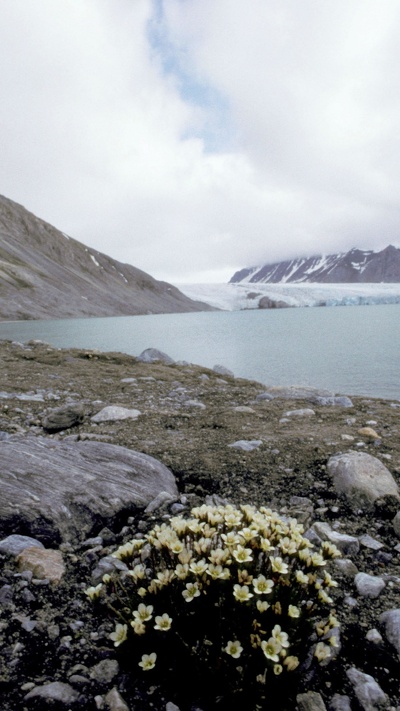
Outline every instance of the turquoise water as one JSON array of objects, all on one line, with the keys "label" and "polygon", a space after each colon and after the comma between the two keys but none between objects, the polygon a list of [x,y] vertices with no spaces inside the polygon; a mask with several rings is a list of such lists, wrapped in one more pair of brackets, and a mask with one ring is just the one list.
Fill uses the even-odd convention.
[{"label": "turquoise water", "polygon": [[99,349],[103,351],[119,351],[137,355],[146,348],[155,347],[167,353],[173,358],[212,367],[216,364],[222,364],[231,369],[237,376],[256,380],[267,385],[307,385],[329,389],[336,393],[400,399],[400,304],[328,308],[299,308],[295,309],[136,316],[129,317],[33,321],[0,323],[0,339],[9,339],[24,342],[32,338],[41,339],[55,346]]}]

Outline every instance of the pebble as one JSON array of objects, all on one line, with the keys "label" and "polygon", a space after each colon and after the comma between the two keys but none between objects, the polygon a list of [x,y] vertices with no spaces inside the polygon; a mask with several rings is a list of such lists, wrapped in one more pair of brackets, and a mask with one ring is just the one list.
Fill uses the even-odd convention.
[{"label": "pebble", "polygon": [[395,648],[400,660],[400,609],[393,609],[385,612],[381,614],[379,618],[379,622],[384,626],[385,635],[388,640],[393,646]]},{"label": "pebble", "polygon": [[346,671],[347,676],[353,686],[354,691],[359,703],[364,710],[365,711],[375,711],[383,706],[387,706],[387,697],[386,695],[373,677],[358,670],[354,666]]},{"label": "pebble", "polygon": [[235,442],[228,445],[228,447],[234,448],[249,452],[259,448],[263,444],[263,440],[239,440]]},{"label": "pebble", "polygon": [[91,417],[91,422],[96,423],[111,421],[116,421],[128,419],[137,419],[141,414],[140,410],[132,409],[128,409],[123,407],[115,406],[107,406]]},{"label": "pebble", "polygon": [[359,538],[361,545],[372,550],[379,550],[384,547],[383,543],[373,538],[370,535],[366,534]]},{"label": "pebble", "polygon": [[297,409],[285,412],[283,417],[307,417],[316,415],[315,411],[310,408],[303,408],[301,409]]},{"label": "pebble", "polygon": [[358,593],[363,597],[374,598],[378,597],[386,585],[384,580],[381,577],[373,576],[363,572],[360,572],[355,576],[354,581],[357,588]]}]

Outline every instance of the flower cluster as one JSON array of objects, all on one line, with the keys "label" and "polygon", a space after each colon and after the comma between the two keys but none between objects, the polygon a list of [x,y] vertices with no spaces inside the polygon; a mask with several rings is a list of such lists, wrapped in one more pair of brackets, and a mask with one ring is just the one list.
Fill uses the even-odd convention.
[{"label": "flower cluster", "polygon": [[316,662],[325,663],[333,656],[339,633],[339,623],[332,610],[334,589],[337,585],[327,570],[329,560],[341,554],[331,543],[322,543],[319,550],[305,537],[302,525],[267,508],[243,505],[238,508],[231,505],[217,506],[204,505],[191,510],[190,517],[176,516],[150,530],[143,538],[135,538],[117,549],[113,555],[126,564],[126,570],[105,576],[101,584],[85,591],[90,598],[105,603],[118,621],[110,637],[116,647],[133,640],[132,648],[138,656],[137,664],[145,671],[157,668],[164,648],[166,652],[165,665],[171,664],[171,649],[193,659],[230,676],[235,668],[242,684],[260,682],[292,672],[312,653]]}]

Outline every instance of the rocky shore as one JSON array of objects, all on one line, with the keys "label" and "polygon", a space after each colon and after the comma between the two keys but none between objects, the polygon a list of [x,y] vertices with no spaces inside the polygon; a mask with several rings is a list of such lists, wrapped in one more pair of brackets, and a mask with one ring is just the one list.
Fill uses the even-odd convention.
[{"label": "rocky shore", "polygon": [[0,708],[4,711],[47,709],[78,709],[114,711],[207,711],[235,707],[234,699],[208,699],[199,678],[188,702],[179,689],[169,691],[126,667],[121,651],[110,639],[113,621],[100,616],[84,592],[120,563],[111,556],[117,546],[173,515],[185,514],[203,502],[266,505],[301,522],[310,541],[333,541],[343,554],[335,563],[336,613],[341,625],[339,656],[314,675],[303,674],[295,691],[263,708],[293,711],[400,709],[400,403],[318,391],[311,388],[273,388],[236,378],[220,365],[211,370],[192,364],[177,363],[152,349],[136,358],[123,354],[55,348],[40,342],[24,344],[0,342],[0,647]]}]

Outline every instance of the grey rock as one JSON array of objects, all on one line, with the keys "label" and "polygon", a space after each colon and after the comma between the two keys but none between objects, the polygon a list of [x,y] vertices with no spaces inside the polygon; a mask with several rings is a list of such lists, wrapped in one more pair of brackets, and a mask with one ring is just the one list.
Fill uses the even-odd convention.
[{"label": "grey rock", "polygon": [[267,392],[262,392],[264,393],[259,393],[256,397],[256,401],[268,401],[273,399],[273,395],[272,394]]},{"label": "grey rock", "polygon": [[398,511],[395,516],[393,520],[392,519],[392,524],[395,532],[398,537],[400,537],[400,511]]},{"label": "grey rock", "polygon": [[359,538],[360,544],[365,547],[370,549],[373,550],[377,551],[384,547],[383,543],[373,538],[370,535],[366,534]]},{"label": "grey rock", "polygon": [[164,505],[170,503],[177,499],[168,492],[166,491],[160,491],[157,495],[148,505],[145,510],[146,513],[150,513],[160,508]]},{"label": "grey rock", "polygon": [[363,572],[359,572],[355,577],[354,581],[357,588],[358,593],[363,597],[370,598],[377,598],[382,591],[385,587],[385,582],[381,577],[373,576]]},{"label": "grey rock", "polygon": [[339,558],[332,561],[335,568],[340,574],[344,576],[353,578],[358,573],[358,569],[352,560],[345,558]]},{"label": "grey rock", "polygon": [[16,556],[24,550],[24,549],[29,547],[44,548],[43,544],[35,538],[30,537],[16,534],[13,534],[0,541],[0,552],[6,553],[10,555]]},{"label": "grey rock", "polygon": [[167,702],[165,709],[165,711],[180,711],[179,707],[177,706],[172,702]]},{"label": "grey rock", "polygon": [[66,540],[87,538],[92,532],[93,527],[101,521],[106,525],[114,520],[121,510],[144,508],[163,490],[175,498],[179,498],[174,476],[169,469],[152,457],[126,448],[101,442],[68,442],[39,437],[15,437],[3,443],[0,449],[0,483],[2,494],[0,501],[0,532],[6,533],[14,527],[17,515],[21,527],[34,537],[38,536],[47,546],[47,540],[53,542],[54,538]]},{"label": "grey rock", "polygon": [[315,411],[310,408],[301,408],[303,409],[299,409],[288,411],[284,413],[285,417],[306,417],[313,416],[315,415]]},{"label": "grey rock", "polygon": [[119,665],[117,659],[105,659],[94,665],[90,670],[90,678],[97,682],[99,684],[105,686],[111,683],[116,676],[118,675],[119,671]]},{"label": "grey rock", "polygon": [[128,706],[117,689],[113,687],[106,695],[104,700],[108,711],[130,711]]},{"label": "grey rock", "polygon": [[205,409],[206,407],[207,406],[203,403],[199,401],[191,399],[185,401],[184,405],[188,407],[195,407],[201,409]]},{"label": "grey rock", "polygon": [[336,693],[332,698],[329,705],[330,711],[351,711],[350,701],[349,696]]},{"label": "grey rock", "polygon": [[239,440],[227,446],[233,448],[234,448],[249,452],[259,448],[263,444],[263,440]]},{"label": "grey rock", "polygon": [[400,609],[392,609],[385,612],[381,614],[379,618],[379,622],[384,626],[384,630],[386,638],[395,648],[400,660]]},{"label": "grey rock", "polygon": [[100,560],[95,568],[92,573],[92,581],[96,584],[102,580],[103,575],[111,573],[116,570],[123,571],[127,571],[128,569],[127,565],[122,561],[110,555],[111,556],[106,556]]},{"label": "grey rock", "polygon": [[50,412],[43,418],[42,425],[47,432],[52,433],[64,430],[78,425],[82,423],[84,419],[84,408],[80,403],[75,405],[68,405],[55,409]]},{"label": "grey rock", "polygon": [[101,410],[93,416],[91,418],[91,422],[98,423],[110,421],[115,421],[129,419],[137,419],[141,414],[140,410],[132,409],[128,409],[123,407],[117,406],[106,406]]},{"label": "grey rock", "polygon": [[377,629],[375,628],[368,630],[368,631],[366,635],[366,639],[370,642],[377,645],[382,643],[383,639],[381,635]]},{"label": "grey rock", "polygon": [[216,373],[222,376],[235,377],[233,372],[229,369],[222,365],[218,364],[214,366],[212,370]]},{"label": "grey rock", "polygon": [[55,703],[67,707],[73,706],[77,704],[80,695],[69,684],[61,682],[52,682],[42,686],[37,686],[24,697],[24,701],[28,703],[40,699],[40,701],[46,704],[49,708],[53,708]]},{"label": "grey rock", "polygon": [[350,408],[354,406],[352,401],[349,397],[345,396],[334,396],[330,397],[318,396],[313,397],[313,402],[318,405],[323,406],[328,406],[339,407]]},{"label": "grey rock", "polygon": [[358,701],[364,711],[376,711],[379,709],[387,708],[388,704],[388,700],[386,695],[373,677],[358,670],[354,666],[346,671],[347,676],[351,683]]},{"label": "grey rock", "polygon": [[321,540],[330,542],[336,545],[337,548],[345,555],[351,555],[356,554],[359,550],[360,546],[358,538],[332,530],[330,526],[325,522],[315,522],[312,527]]},{"label": "grey rock", "polygon": [[157,349],[153,348],[148,348],[143,351],[137,358],[140,362],[150,363],[161,362],[168,365],[174,364],[176,362],[170,356],[163,352]]},{"label": "grey rock", "polygon": [[297,695],[296,700],[298,707],[299,711],[327,711],[323,700],[320,694],[312,691],[308,691],[308,692]]},{"label": "grey rock", "polygon": [[4,584],[0,589],[0,605],[7,605],[12,602],[14,591],[12,586],[7,584]]},{"label": "grey rock", "polygon": [[327,470],[333,480],[334,487],[338,493],[346,496],[351,506],[355,508],[361,507],[366,508],[371,508],[376,500],[385,496],[394,496],[400,500],[399,490],[393,476],[380,460],[366,453],[355,451],[351,451],[333,456],[328,461]]}]

